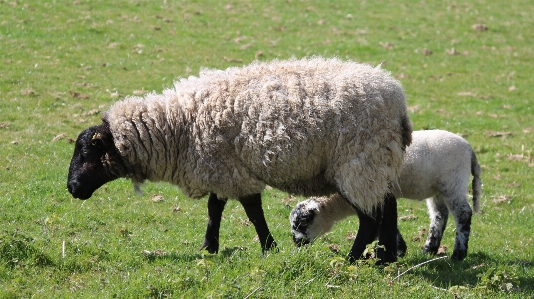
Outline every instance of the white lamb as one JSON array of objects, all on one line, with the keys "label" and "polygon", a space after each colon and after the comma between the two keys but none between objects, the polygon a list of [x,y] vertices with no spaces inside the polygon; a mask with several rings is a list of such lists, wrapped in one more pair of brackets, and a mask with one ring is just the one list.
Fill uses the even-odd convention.
[{"label": "white lamb", "polygon": [[[428,237],[424,247],[424,252],[436,254],[440,244],[450,211],[456,223],[456,232],[455,243],[452,259],[463,260],[467,254],[472,212],[467,200],[469,178],[472,173],[473,206],[474,212],[479,212],[481,191],[480,167],[475,154],[468,142],[456,134],[441,130],[429,130],[427,131],[414,131],[412,135],[412,143],[407,149],[404,163],[401,169],[400,184],[393,192],[396,198],[404,198],[416,200],[426,200],[430,217],[430,228]],[[294,241],[298,245],[309,243],[321,235],[331,230],[335,222],[356,214],[353,206],[337,194],[330,197],[313,197],[297,204],[290,215],[290,219]],[[404,255],[402,249],[406,247],[399,232],[398,237],[399,255]]]}]

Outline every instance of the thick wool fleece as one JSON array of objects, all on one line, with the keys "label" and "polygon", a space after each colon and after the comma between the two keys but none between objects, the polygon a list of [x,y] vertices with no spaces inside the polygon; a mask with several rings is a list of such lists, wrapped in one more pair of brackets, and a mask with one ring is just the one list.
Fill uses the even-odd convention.
[{"label": "thick wool fleece", "polygon": [[162,94],[149,94],[143,97],[130,97],[113,105],[103,118],[110,128],[117,148],[134,182],[150,181],[165,181],[178,185],[188,197],[199,198],[211,191],[222,197],[235,198],[261,192],[267,184],[284,191],[310,196],[331,194],[338,191],[363,211],[368,212],[382,203],[389,184],[397,182],[405,148],[411,142],[411,127],[406,109],[405,95],[399,82],[382,69],[354,62],[315,57],[298,60],[259,62],[240,68],[230,68],[226,70],[202,70],[199,77],[192,77],[176,82],[173,89],[164,90]]}]

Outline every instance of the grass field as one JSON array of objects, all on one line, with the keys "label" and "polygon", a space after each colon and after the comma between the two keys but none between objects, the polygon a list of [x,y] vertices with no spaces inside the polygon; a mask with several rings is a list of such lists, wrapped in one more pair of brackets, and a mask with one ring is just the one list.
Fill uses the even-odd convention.
[{"label": "grass field", "polygon": [[[534,70],[534,5],[531,0],[421,1],[171,1],[116,0],[0,1],[0,298],[296,298],[534,298],[534,186],[534,158],[533,76]],[[462,262],[440,259],[413,269],[396,279],[396,275],[433,257],[420,253],[429,221],[424,203],[399,200],[400,228],[409,244],[408,255],[386,269],[364,264],[349,265],[344,259],[353,242],[346,237],[358,229],[356,217],[340,223],[331,234],[300,250],[291,243],[288,213],[300,198],[270,189],[263,194],[266,217],[280,250],[263,256],[254,231],[241,206],[233,200],[226,207],[221,230],[221,252],[215,256],[199,251],[207,221],[206,200],[187,200],[174,185],[147,182],[143,196],[136,195],[129,181],[120,179],[103,186],[87,201],[72,199],[65,186],[74,140],[82,129],[100,123],[99,116],[114,102],[126,96],[169,88],[175,79],[198,74],[200,67],[219,68],[244,65],[254,60],[282,59],[314,55],[333,56],[381,65],[394,74],[405,87],[413,129],[443,129],[460,134],[472,144],[483,169],[482,212],[474,216],[468,258]],[[451,217],[443,242],[450,257],[454,238],[454,222]]]}]

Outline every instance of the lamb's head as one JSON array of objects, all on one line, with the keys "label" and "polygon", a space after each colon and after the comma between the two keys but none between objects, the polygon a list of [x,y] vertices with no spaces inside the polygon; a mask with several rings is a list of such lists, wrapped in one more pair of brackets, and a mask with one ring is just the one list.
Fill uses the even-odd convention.
[{"label": "lamb's head", "polygon": [[113,137],[106,123],[100,125],[91,127],[81,132],[76,141],[74,151],[69,170],[67,188],[74,198],[87,199],[91,197],[94,191],[106,183],[120,177],[125,177],[127,174],[126,168],[113,142]]},{"label": "lamb's head", "polygon": [[310,243],[323,234],[330,231],[334,224],[334,220],[330,217],[328,217],[328,213],[324,213],[322,205],[313,197],[308,199],[297,204],[290,214],[290,219],[292,235],[296,246],[301,246]]}]

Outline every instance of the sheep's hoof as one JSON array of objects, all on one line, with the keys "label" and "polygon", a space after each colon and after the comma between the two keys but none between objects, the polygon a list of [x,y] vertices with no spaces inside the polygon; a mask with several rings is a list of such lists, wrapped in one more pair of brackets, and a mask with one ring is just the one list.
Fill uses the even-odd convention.
[{"label": "sheep's hoof", "polygon": [[407,247],[406,243],[401,234],[399,230],[397,230],[397,257],[404,257],[407,251]]},{"label": "sheep's hoof", "polygon": [[461,261],[465,259],[467,255],[467,250],[454,250],[452,255],[451,258],[451,259],[459,261]]},{"label": "sheep's hoof", "polygon": [[262,247],[262,253],[265,254],[269,251],[278,252],[279,252],[279,249],[277,247],[277,243],[276,243],[273,238],[272,240],[269,240],[269,241],[263,249]]},{"label": "sheep's hoof", "polygon": [[219,245],[218,242],[213,243],[205,239],[200,249],[200,251],[204,250],[204,249],[208,251],[208,253],[213,254],[217,254],[219,249]]},{"label": "sheep's hoof", "polygon": [[407,251],[407,246],[403,239],[402,242],[398,242],[397,247],[397,257],[404,257]]}]

